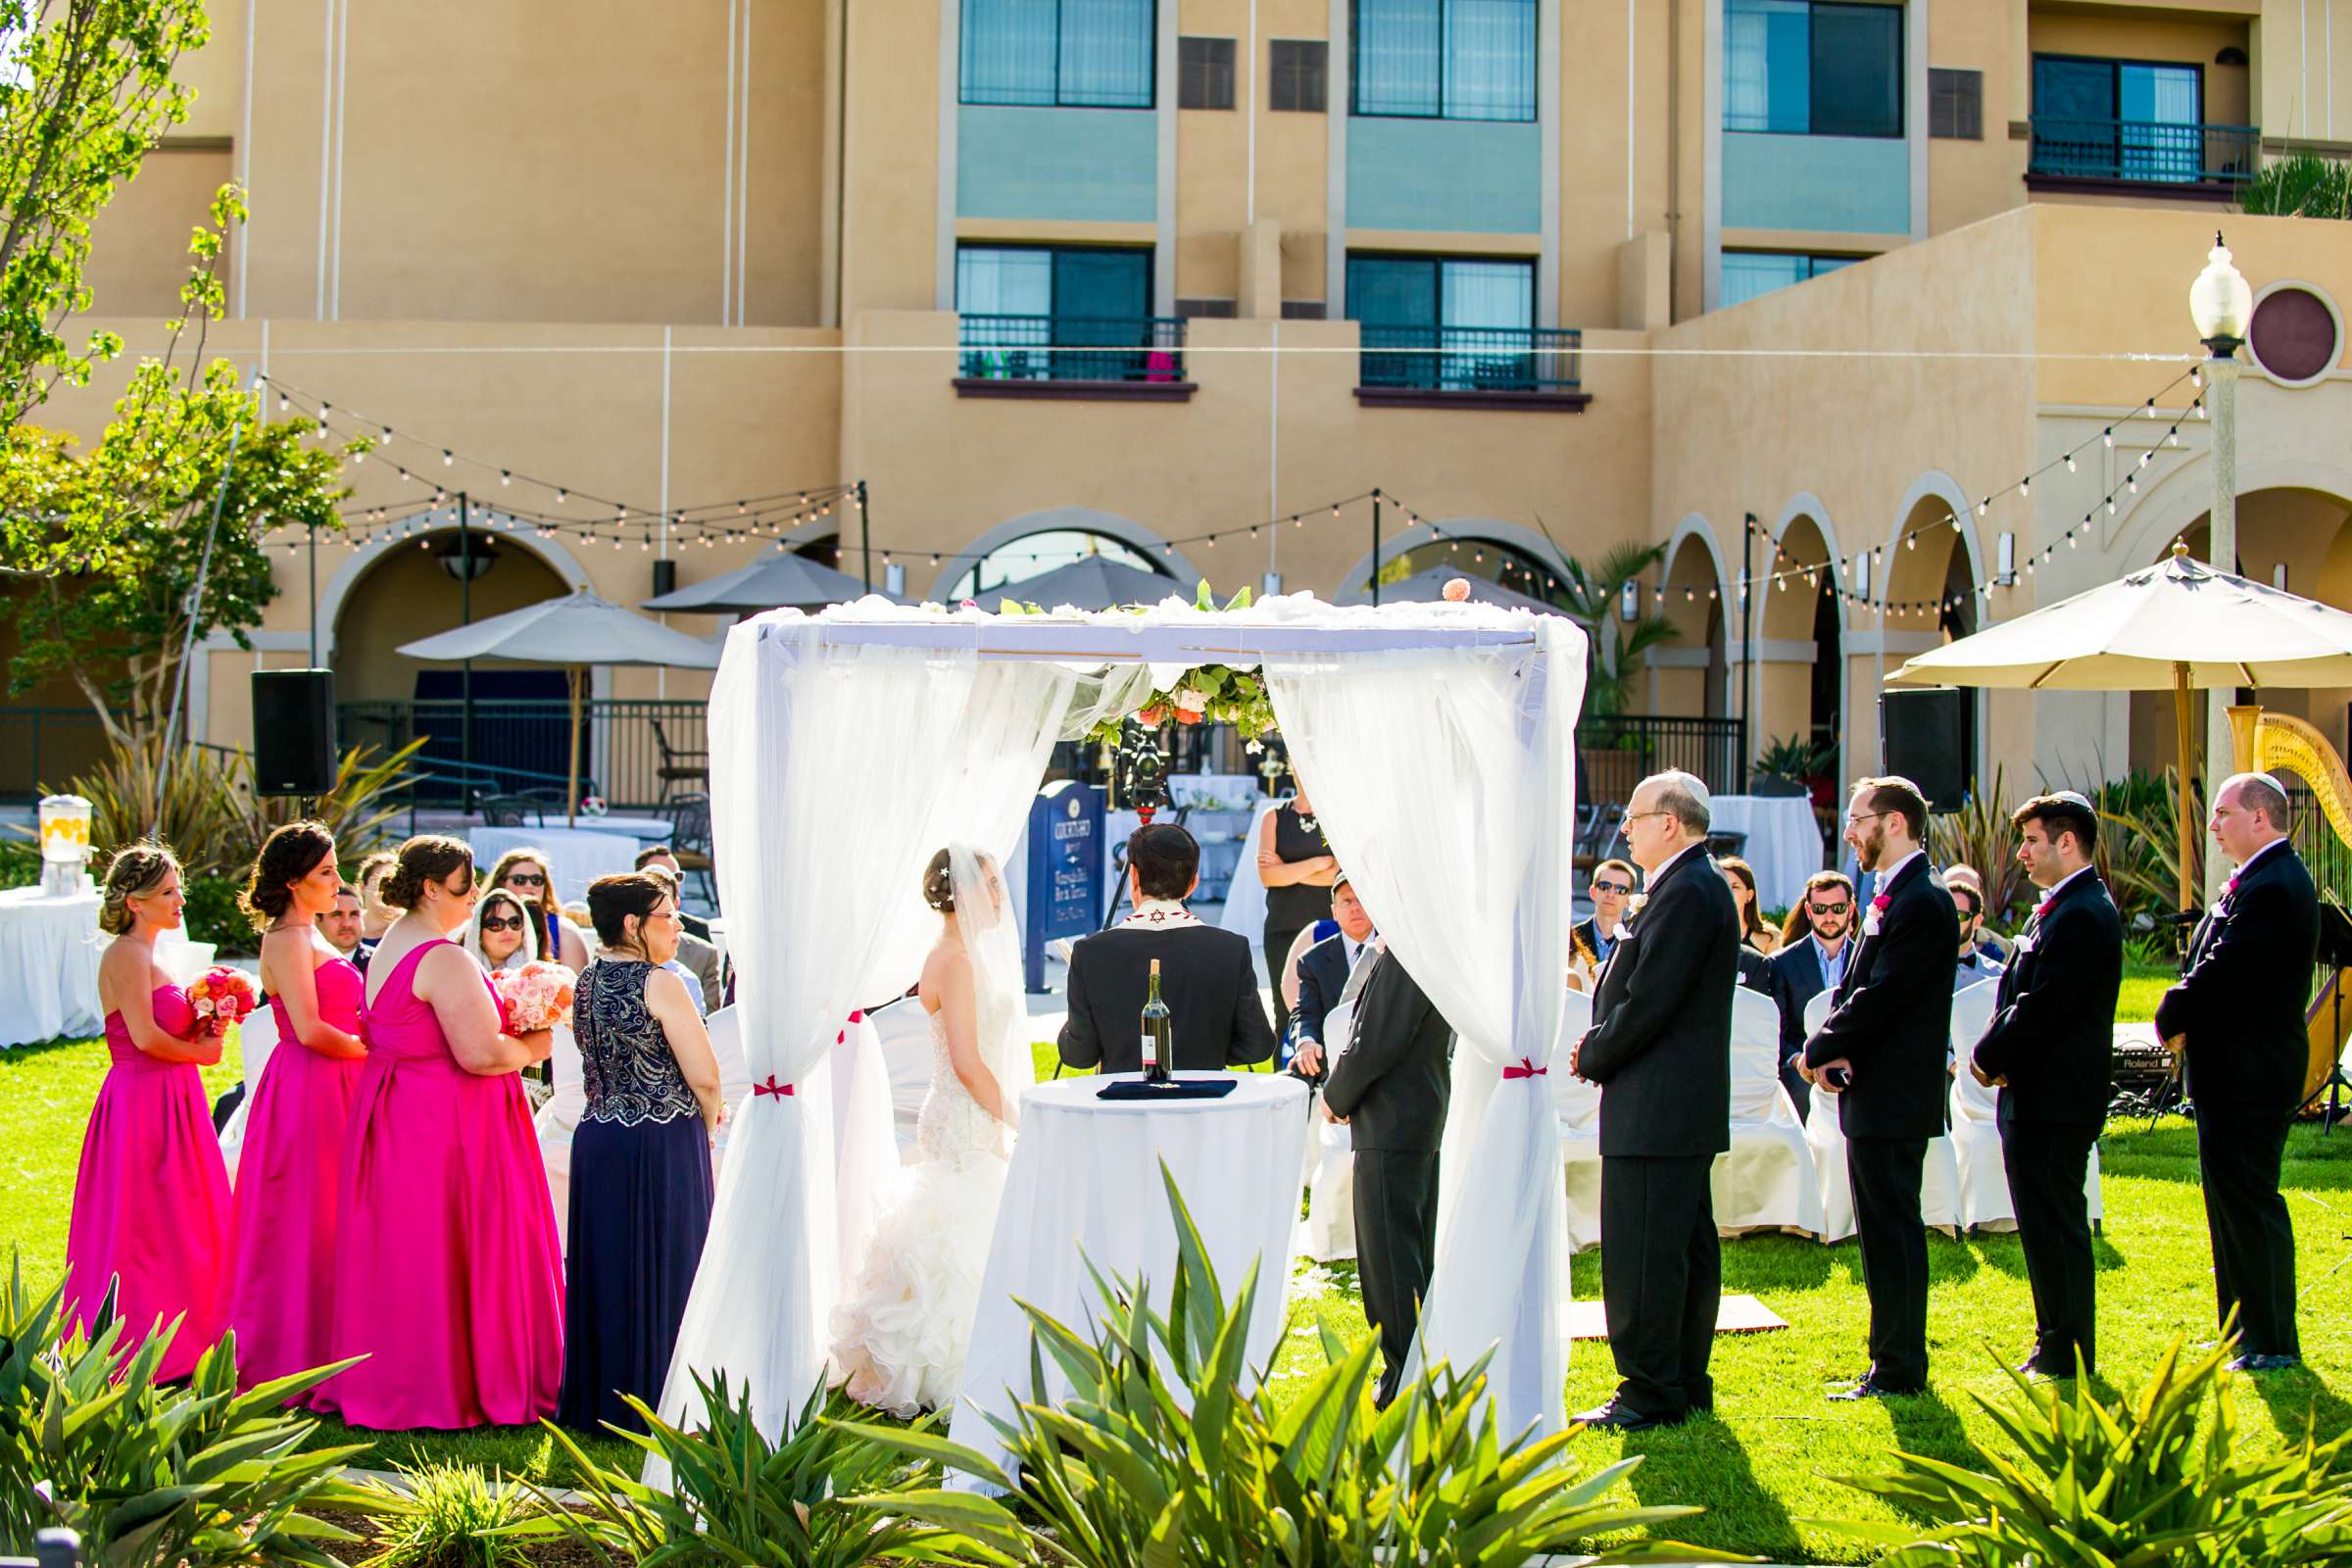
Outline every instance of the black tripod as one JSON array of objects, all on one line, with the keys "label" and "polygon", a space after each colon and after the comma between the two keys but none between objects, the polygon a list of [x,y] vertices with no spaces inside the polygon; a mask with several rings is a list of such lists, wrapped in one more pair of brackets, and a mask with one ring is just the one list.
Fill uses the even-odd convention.
[{"label": "black tripod", "polygon": [[2342,972],[2352,965],[2352,919],[2341,906],[2330,902],[2320,904],[2320,933],[2317,956],[2330,970],[2328,984],[2330,1014],[2330,1057],[2327,1079],[2298,1107],[2298,1115],[2325,1092],[2328,1103],[2322,1115],[2323,1133],[2331,1133],[2334,1125],[2346,1115],[2342,1095],[2352,1087],[2342,1067],[2342,1052],[2344,1040]]}]

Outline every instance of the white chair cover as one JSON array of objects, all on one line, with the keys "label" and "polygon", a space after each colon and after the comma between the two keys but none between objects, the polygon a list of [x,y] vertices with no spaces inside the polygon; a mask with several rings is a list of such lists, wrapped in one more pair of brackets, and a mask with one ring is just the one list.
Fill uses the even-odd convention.
[{"label": "white chair cover", "polygon": [[1968,1229],[2014,1230],[2014,1211],[2007,1186],[1996,1118],[1998,1091],[1980,1085],[1970,1067],[1975,1047],[1992,1018],[1999,987],[1988,979],[1969,986],[1953,995],[1952,1043],[1959,1069],[1951,1090],[1952,1140],[1957,1162],[1960,1222]]},{"label": "white chair cover", "polygon": [[1725,1233],[1779,1229],[1818,1233],[1823,1223],[1820,1184],[1806,1135],[1779,1076],[1779,1012],[1770,997],[1740,987],[1734,991],[1731,1055],[1730,1150],[1717,1157],[1711,1176],[1716,1227]]},{"label": "white chair cover", "polygon": [[559,1024],[553,1031],[553,1045],[549,1063],[554,1076],[554,1091],[533,1115],[534,1131],[549,1183],[560,1246],[567,1251],[569,1152],[573,1135],[586,1106],[583,1065],[572,1027]]},{"label": "white chair cover", "polygon": [[916,1160],[917,1118],[928,1089],[932,1068],[932,1050],[928,1017],[917,998],[901,998],[867,1013],[867,1022],[875,1032],[882,1060],[898,1157],[903,1164]]},{"label": "white chair cover", "polygon": [[228,1176],[233,1185],[237,1173],[242,1143],[254,1099],[267,1063],[280,1043],[275,1010],[265,1004],[238,1023],[241,1074],[245,1094],[220,1131],[219,1137]]},{"label": "white chair cover", "polygon": [[[1601,1244],[1600,1210],[1600,1157],[1598,1148],[1600,1088],[1562,1071],[1550,1074],[1564,1174],[1565,1221],[1569,1248],[1577,1252]],[[1589,992],[1566,992],[1560,1037],[1564,1047],[1580,1039],[1592,1025],[1592,998]]]},{"label": "white chair cover", "polygon": [[[1317,1106],[1306,1143],[1307,1209],[1300,1223],[1298,1246],[1299,1254],[1325,1262],[1355,1258],[1355,1231],[1353,1221],[1353,1158],[1349,1128],[1327,1121]],[[1352,999],[1335,1005],[1327,1012],[1324,1033],[1333,1056],[1343,1053],[1351,1034],[1355,1003]]]},{"label": "white chair cover", "polygon": [[[1823,1222],[1817,1234],[1824,1243],[1837,1243],[1856,1233],[1844,1137],[1838,1124],[1835,1092],[1815,1085],[1803,1130],[1813,1155],[1820,1188]],[[1930,1141],[1923,1165],[1921,1202],[1923,1223],[1951,1235],[1957,1233],[1959,1178],[1952,1138],[1945,1134]],[[1831,994],[1825,990],[1806,1004],[1805,1025],[1808,1036],[1816,1032],[1831,1010]]]}]

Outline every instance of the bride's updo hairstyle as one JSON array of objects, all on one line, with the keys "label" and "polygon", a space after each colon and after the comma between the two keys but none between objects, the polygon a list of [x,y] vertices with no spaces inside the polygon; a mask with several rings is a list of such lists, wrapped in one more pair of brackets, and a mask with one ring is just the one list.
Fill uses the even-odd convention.
[{"label": "bride's updo hairstyle", "polygon": [[931,859],[924,875],[922,886],[923,897],[930,907],[941,914],[953,914],[956,910],[950,849],[942,848]]},{"label": "bride's updo hairstyle", "polygon": [[455,872],[471,870],[473,862],[471,847],[466,841],[443,835],[420,835],[407,840],[400,848],[394,868],[386,877],[379,897],[390,906],[412,911],[421,900],[427,882],[444,885]]},{"label": "bride's updo hairstyle", "polygon": [[172,849],[152,839],[143,839],[122,847],[113,858],[107,869],[98,918],[100,929],[109,935],[126,935],[136,922],[127,900],[157,891],[170,873],[179,868]]}]

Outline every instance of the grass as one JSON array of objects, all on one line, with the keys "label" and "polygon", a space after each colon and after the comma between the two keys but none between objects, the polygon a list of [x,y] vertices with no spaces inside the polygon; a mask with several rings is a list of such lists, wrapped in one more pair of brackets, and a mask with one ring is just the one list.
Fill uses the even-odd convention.
[{"label": "grass", "polygon": [[[1894,1519],[1888,1505],[1836,1484],[1834,1476],[1882,1472],[1893,1447],[1972,1466],[2008,1447],[1976,1399],[2001,1397],[2010,1388],[1993,1357],[2015,1362],[2026,1352],[2033,1317],[2020,1247],[2012,1235],[1948,1240],[1930,1235],[1932,1392],[1919,1397],[1852,1406],[1825,1403],[1824,1392],[1863,1370],[1867,1310],[1852,1242],[1829,1249],[1790,1237],[1752,1237],[1724,1245],[1725,1290],[1755,1295],[1793,1326],[1788,1331],[1717,1339],[1718,1415],[1682,1428],[1624,1437],[1586,1433],[1574,1446],[1590,1469],[1631,1452],[1646,1459],[1629,1483],[1642,1502],[1700,1502],[1709,1512],[1671,1531],[1685,1541],[1783,1561],[1861,1562],[1868,1553],[1816,1521]],[[2114,1122],[2102,1146],[2105,1233],[2099,1244],[2101,1359],[2106,1378],[2134,1390],[2173,1336],[2213,1337],[2210,1262],[2190,1125],[2171,1119],[2159,1124]],[[2323,1440],[2352,1426],[2352,1404],[2332,1384],[2352,1377],[2352,1317],[2338,1306],[2352,1255],[2352,1129],[2328,1137],[2306,1125],[2291,1137],[2284,1184],[2296,1227],[2306,1370],[2232,1383],[2243,1442],[2270,1447],[2297,1439],[2314,1423]],[[71,1042],[0,1054],[0,1237],[21,1249],[30,1281],[60,1273],[80,1130],[106,1061],[101,1043]],[[507,1428],[456,1434],[348,1435],[372,1446],[366,1463],[384,1468],[457,1461],[518,1476],[556,1479],[554,1446],[538,1428]],[[1274,1369],[1276,1395],[1316,1353],[1311,1325],[1319,1317],[1349,1337],[1366,1332],[1350,1267],[1303,1268],[1293,1282],[1291,1322]],[[1602,1403],[1616,1381],[1605,1343],[1576,1345],[1566,1387],[1570,1411]],[[1598,1252],[1575,1259],[1574,1292],[1581,1300],[1599,1296]],[[234,1080],[234,1054],[206,1076],[216,1089]],[[635,1451],[610,1440],[593,1446],[608,1464]],[[347,1441],[344,1429],[328,1421],[318,1441]],[[1041,1053],[1040,1078],[1052,1076],[1051,1054]]]}]

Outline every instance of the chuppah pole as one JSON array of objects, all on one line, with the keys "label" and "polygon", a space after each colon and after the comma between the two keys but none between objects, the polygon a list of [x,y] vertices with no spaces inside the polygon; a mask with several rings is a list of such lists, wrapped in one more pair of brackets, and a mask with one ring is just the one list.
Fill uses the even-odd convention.
[{"label": "chuppah pole", "polygon": [[2174,663],[2174,689],[2176,711],[2176,739],[2179,760],[2176,823],[2178,835],[2178,878],[2180,908],[2183,913],[2195,908],[2193,864],[2196,842],[2192,830],[2191,790],[2195,776],[2194,738],[2190,708],[2189,665],[2184,662]]}]

